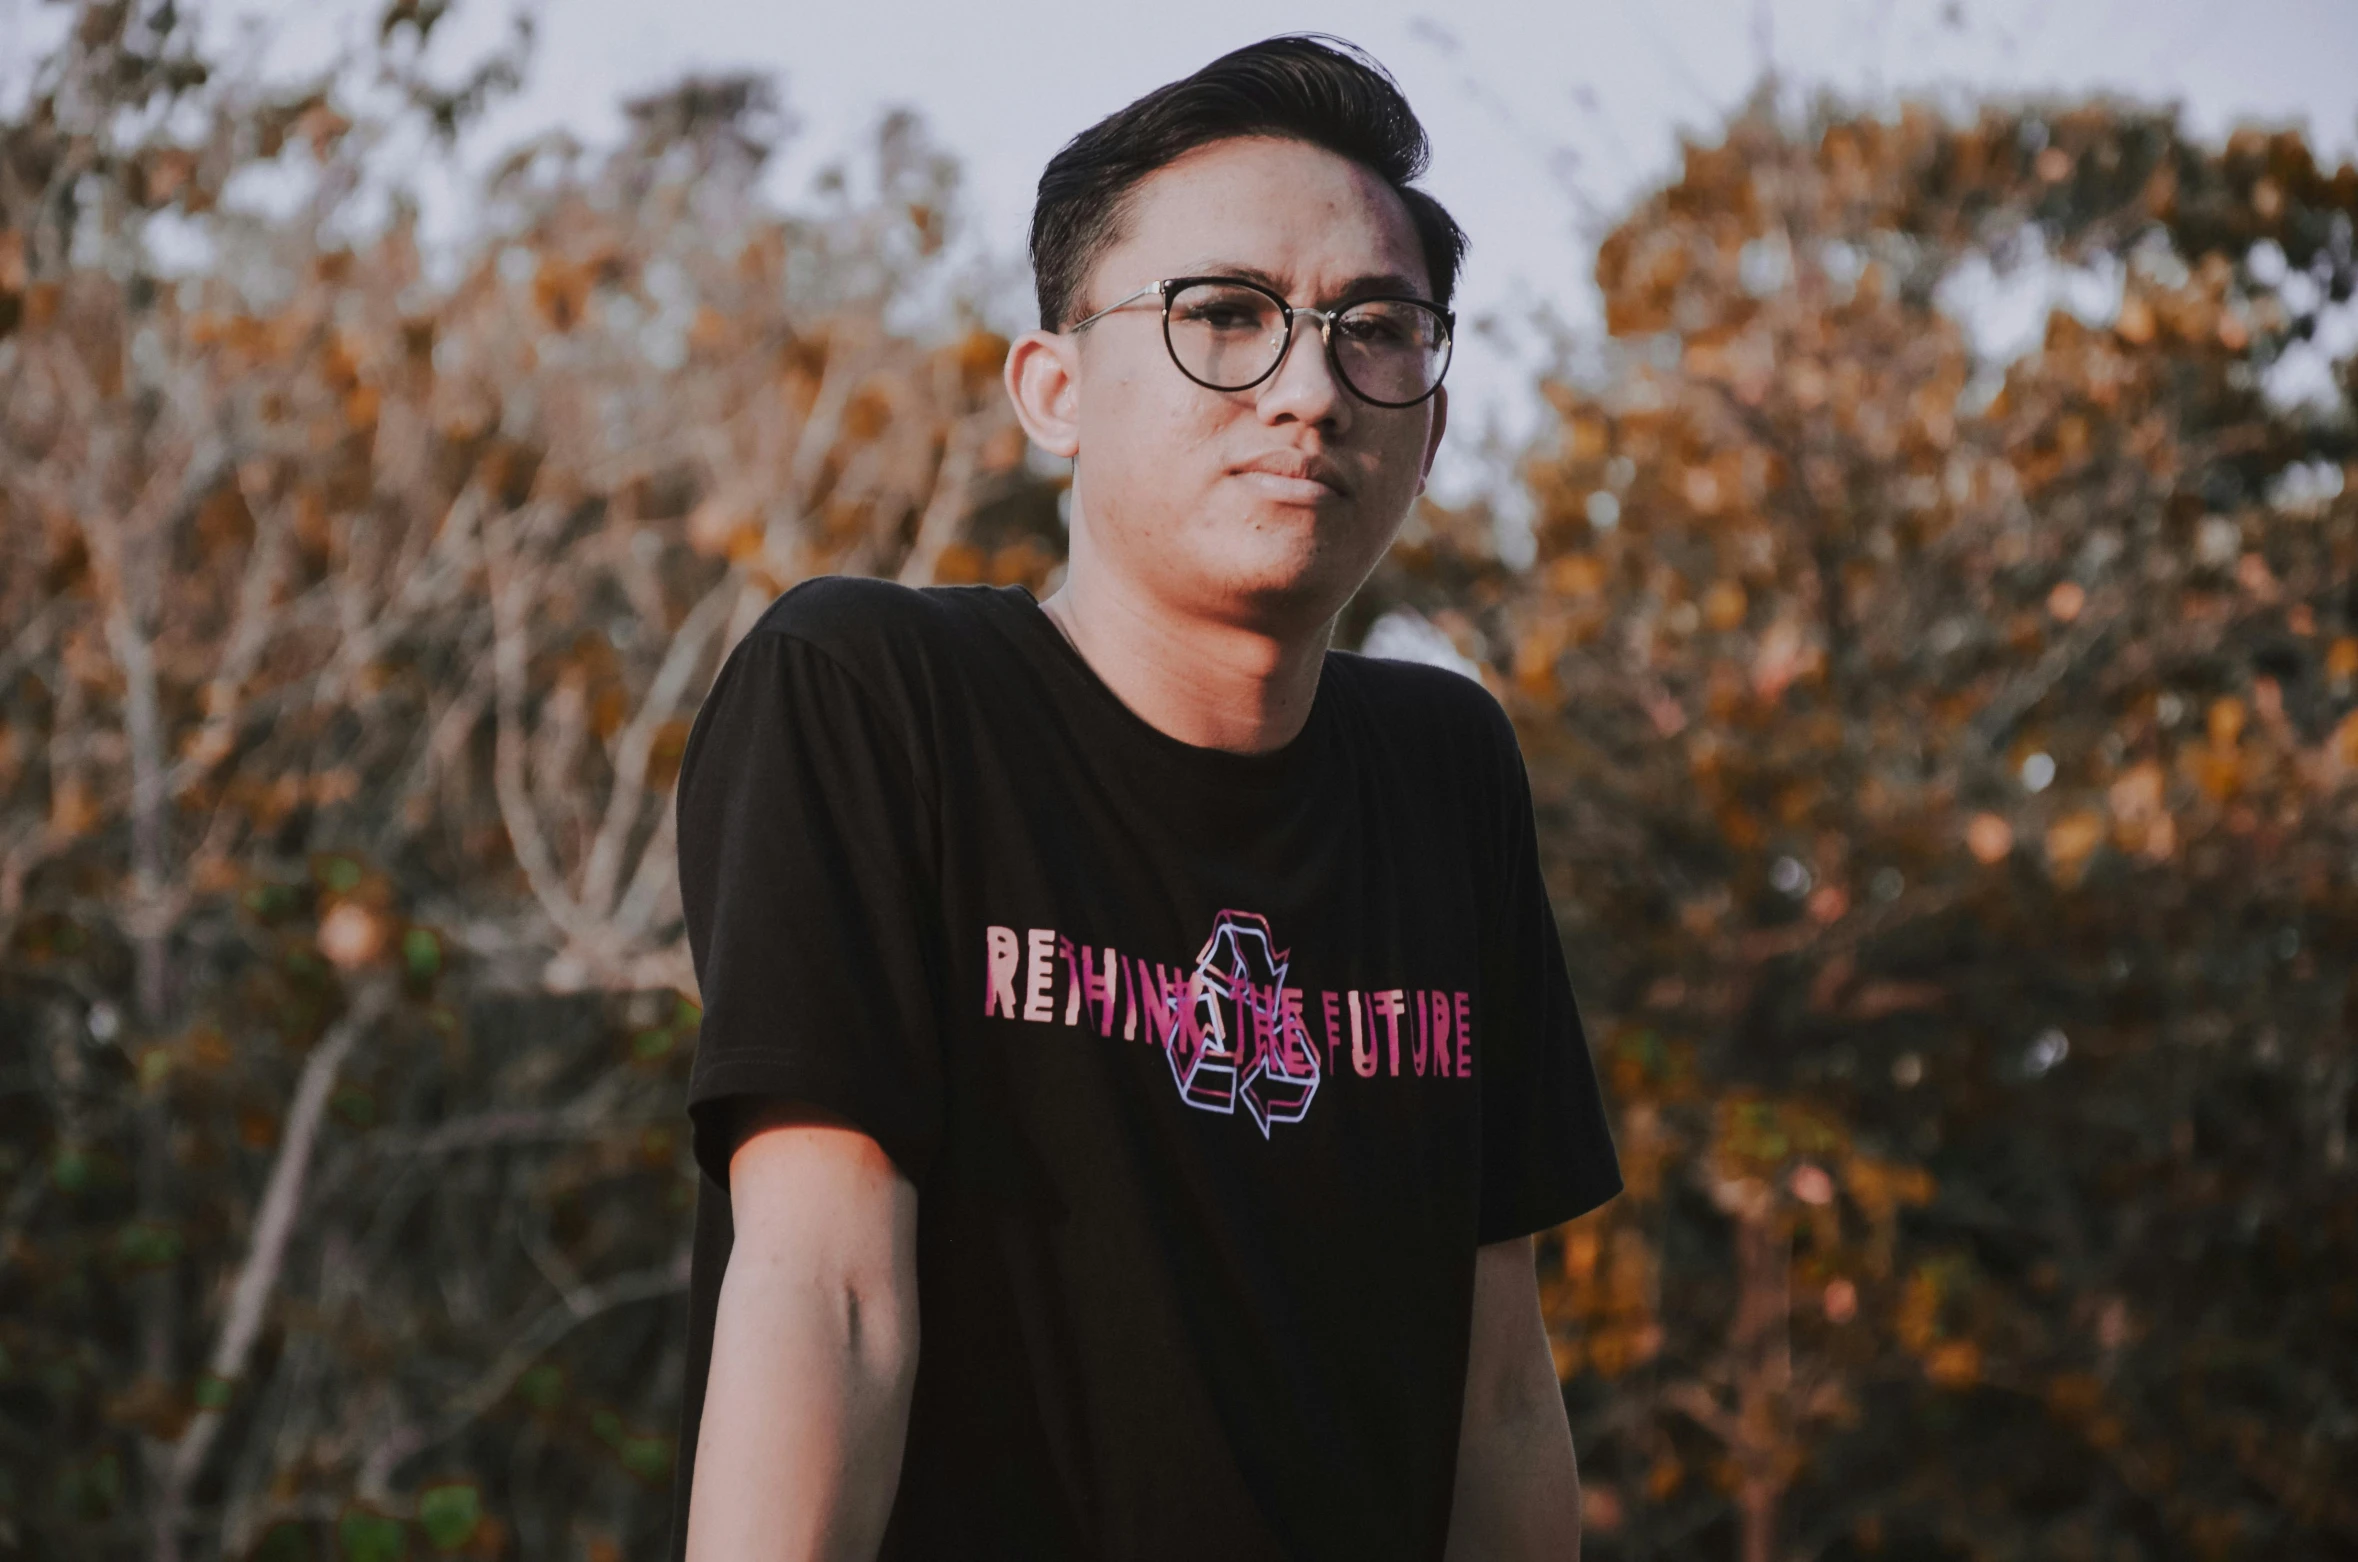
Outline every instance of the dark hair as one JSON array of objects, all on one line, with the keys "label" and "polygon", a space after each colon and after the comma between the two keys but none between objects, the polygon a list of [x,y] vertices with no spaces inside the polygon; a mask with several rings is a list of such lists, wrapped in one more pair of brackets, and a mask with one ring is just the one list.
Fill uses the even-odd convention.
[{"label": "dark hair", "polygon": [[1199,147],[1236,137],[1269,136],[1305,142],[1361,164],[1377,174],[1402,198],[1417,233],[1437,304],[1448,305],[1467,239],[1440,202],[1411,184],[1427,167],[1431,150],[1425,132],[1390,73],[1354,44],[1323,35],[1285,35],[1237,49],[1180,80],[1158,88],[1074,137],[1051,160],[1040,178],[1029,238],[1042,328],[1059,330],[1073,310],[1089,269],[1117,237],[1129,195],[1144,178]]}]

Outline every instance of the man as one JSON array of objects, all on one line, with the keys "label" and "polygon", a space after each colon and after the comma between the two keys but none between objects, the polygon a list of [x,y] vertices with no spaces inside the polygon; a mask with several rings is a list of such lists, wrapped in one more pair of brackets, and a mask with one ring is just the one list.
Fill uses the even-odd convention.
[{"label": "man", "polygon": [[1069,566],[1056,593],[819,580],[788,593],[730,658],[701,714],[679,785],[681,879],[706,1010],[690,1101],[703,1168],[681,1541],[689,1558],[1565,1558],[1578,1552],[1578,1483],[1527,1239],[1611,1197],[1620,1182],[1536,859],[1529,792],[1510,726],[1480,686],[1451,673],[1328,651],[1332,624],[1403,522],[1442,435],[1458,229],[1413,180],[1425,136],[1389,76],[1347,46],[1284,37],[1230,54],[1078,136],[1043,175],[1032,235],[1043,326],[1012,345],[1005,381],[1033,441],[1075,463]]}]

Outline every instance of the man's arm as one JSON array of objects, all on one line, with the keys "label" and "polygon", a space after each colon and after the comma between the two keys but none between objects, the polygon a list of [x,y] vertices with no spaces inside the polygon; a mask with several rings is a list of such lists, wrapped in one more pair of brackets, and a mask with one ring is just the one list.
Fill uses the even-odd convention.
[{"label": "man's arm", "polygon": [[897,1487],[917,1358],[916,1190],[871,1138],[842,1123],[805,1112],[770,1110],[753,1121],[729,1165],[734,1242],[719,1294],[710,1372],[695,1458],[686,1544],[688,1562],[869,1562],[876,1556]]},{"label": "man's arm", "polygon": [[1541,1313],[1531,1240],[1519,1238],[1480,1247],[1476,1256],[1472,1330],[1447,1557],[1450,1562],[1556,1562],[1579,1557],[1581,1499],[1573,1445]]}]

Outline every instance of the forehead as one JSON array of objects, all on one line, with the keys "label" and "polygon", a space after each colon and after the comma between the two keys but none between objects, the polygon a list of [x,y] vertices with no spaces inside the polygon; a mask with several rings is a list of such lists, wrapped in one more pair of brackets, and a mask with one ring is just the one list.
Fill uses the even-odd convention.
[{"label": "forehead", "polygon": [[[1374,170],[1319,147],[1296,141],[1254,137],[1223,140],[1193,151],[1145,177],[1127,195],[1117,238],[1092,267],[1092,293],[1125,292],[1164,276],[1225,264],[1251,267],[1296,288],[1340,287],[1360,278],[1391,276],[1412,280],[1418,293],[1431,291],[1421,245],[1403,199]],[[1307,292],[1295,294],[1297,302],[1313,302]]]}]

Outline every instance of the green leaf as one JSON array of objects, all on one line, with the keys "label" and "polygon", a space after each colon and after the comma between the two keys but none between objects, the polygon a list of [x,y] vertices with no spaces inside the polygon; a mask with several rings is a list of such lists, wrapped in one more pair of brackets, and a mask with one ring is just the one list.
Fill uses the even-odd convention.
[{"label": "green leaf", "polygon": [[672,1461],[672,1441],[668,1436],[634,1435],[624,1439],[618,1450],[621,1463],[632,1475],[651,1482],[662,1480],[669,1472]]},{"label": "green leaf", "polygon": [[87,1521],[103,1520],[113,1514],[123,1495],[122,1471],[116,1455],[108,1450],[80,1466],[70,1466],[59,1475],[56,1489],[58,1505],[77,1518]]},{"label": "green leaf", "polygon": [[120,1262],[135,1268],[157,1268],[176,1262],[183,1252],[183,1242],[177,1230],[164,1223],[152,1221],[132,1221],[118,1230],[115,1240],[115,1256]]},{"label": "green leaf", "polygon": [[345,1562],[406,1562],[408,1547],[408,1529],[397,1519],[362,1508],[346,1510],[338,1525],[338,1545]]},{"label": "green leaf", "polygon": [[643,1062],[656,1062],[669,1055],[674,1045],[673,1034],[668,1028],[648,1028],[634,1034],[631,1048],[634,1059]]},{"label": "green leaf", "polygon": [[528,1403],[541,1410],[553,1409],[562,1397],[565,1377],[561,1368],[548,1364],[540,1364],[524,1372],[517,1381],[517,1391]]},{"label": "green leaf", "polygon": [[454,1550],[466,1544],[475,1534],[482,1518],[481,1497],[478,1487],[470,1482],[453,1482],[428,1487],[419,1492],[417,1518],[430,1543],[441,1551]]},{"label": "green leaf", "polygon": [[411,975],[420,980],[428,980],[439,974],[442,967],[442,952],[439,938],[428,928],[412,927],[404,933],[401,944],[402,956]]},{"label": "green leaf", "polygon": [[350,857],[332,856],[322,860],[318,870],[319,879],[324,886],[336,894],[347,894],[359,885],[363,877],[363,871],[360,865]]},{"label": "green leaf", "polygon": [[208,1372],[198,1379],[194,1392],[194,1401],[199,1409],[216,1411],[226,1409],[234,1399],[234,1384],[229,1380]]},{"label": "green leaf", "polygon": [[88,1186],[92,1171],[90,1159],[86,1153],[76,1147],[61,1147],[52,1159],[51,1176],[60,1190],[69,1194],[80,1192]]}]

